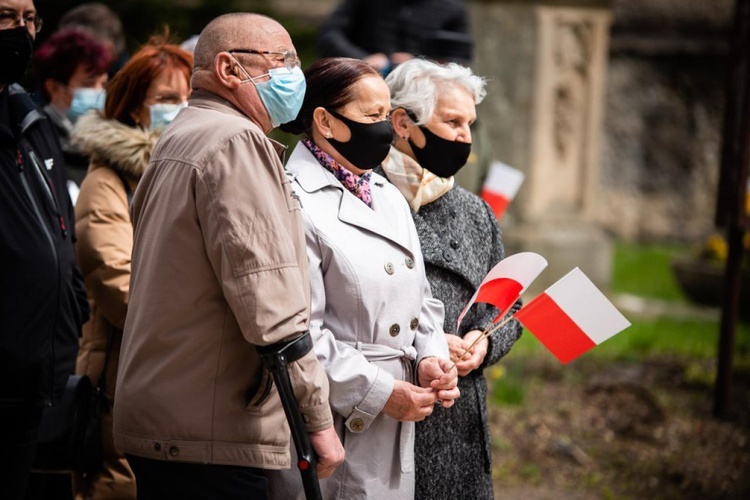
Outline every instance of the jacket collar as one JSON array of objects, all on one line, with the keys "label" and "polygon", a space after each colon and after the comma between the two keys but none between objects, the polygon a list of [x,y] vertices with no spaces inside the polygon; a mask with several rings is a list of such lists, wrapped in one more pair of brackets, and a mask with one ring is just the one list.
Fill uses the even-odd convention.
[{"label": "jacket collar", "polygon": [[28,129],[32,125],[38,121],[46,119],[45,115],[41,112],[23,88],[18,84],[10,84],[2,91],[3,97],[6,101],[9,123],[3,123],[0,129],[1,132],[14,140],[24,134]]},{"label": "jacket collar", "polygon": [[[188,101],[188,106],[192,107],[201,108],[219,111],[226,114],[232,115],[246,119],[264,135],[267,135],[254,124],[248,117],[232,104],[223,98],[209,91],[200,89],[192,92]],[[267,137],[272,144],[276,152],[283,162],[288,147],[285,145],[269,137]]]},{"label": "jacket collar", "polygon": [[[387,239],[401,246],[413,258],[413,251],[410,245],[398,236],[398,232],[387,223],[394,218],[404,217],[404,213],[400,211],[388,201],[385,189],[387,182],[384,178],[374,172],[370,180],[373,207],[372,209],[345,189],[339,180],[329,171],[323,167],[304,145],[299,142],[290,157],[287,168],[291,176],[305,192],[312,193],[328,189],[336,189],[340,194],[340,201],[337,216],[341,222],[357,227]],[[404,224],[409,222],[405,219]]]}]

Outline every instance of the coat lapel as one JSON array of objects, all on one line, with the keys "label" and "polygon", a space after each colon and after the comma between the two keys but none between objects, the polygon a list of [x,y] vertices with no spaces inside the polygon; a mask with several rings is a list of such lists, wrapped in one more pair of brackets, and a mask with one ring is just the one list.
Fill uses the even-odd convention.
[{"label": "coat lapel", "polygon": [[398,227],[390,227],[387,221],[402,217],[389,202],[384,192],[385,181],[379,182],[374,178],[371,182],[371,188],[374,210],[350,193],[332,173],[323,167],[304,145],[298,144],[291,156],[289,162],[291,175],[304,190],[309,193],[324,189],[337,189],[340,194],[340,201],[338,209],[338,217],[341,222],[354,226],[387,239],[399,245],[413,257],[413,251],[410,244],[399,237]]}]

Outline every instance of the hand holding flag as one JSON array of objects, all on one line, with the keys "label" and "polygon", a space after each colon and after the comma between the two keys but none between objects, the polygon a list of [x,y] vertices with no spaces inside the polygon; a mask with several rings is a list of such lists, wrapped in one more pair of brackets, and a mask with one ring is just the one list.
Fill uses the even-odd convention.
[{"label": "hand holding flag", "polygon": [[502,311],[493,321],[458,358],[450,370],[482,339],[497,331],[514,318],[518,320],[564,364],[569,362],[630,326],[629,322],[579,268],[574,269],[513,315],[498,323],[520,296],[547,265],[546,260],[538,254],[523,252],[509,257],[500,262],[489,272],[472,298],[466,305],[459,316],[456,332],[469,308],[476,302],[490,303]]},{"label": "hand holding flag", "polygon": [[530,252],[522,252],[505,258],[493,267],[483,280],[474,295],[465,306],[459,315],[456,328],[458,333],[461,322],[471,306],[477,302],[491,304],[499,310],[498,316],[493,320],[493,324],[472,342],[457,359],[450,370],[482,339],[489,335],[506,323],[494,324],[503,317],[520,296],[547,266],[547,261],[540,255]]}]

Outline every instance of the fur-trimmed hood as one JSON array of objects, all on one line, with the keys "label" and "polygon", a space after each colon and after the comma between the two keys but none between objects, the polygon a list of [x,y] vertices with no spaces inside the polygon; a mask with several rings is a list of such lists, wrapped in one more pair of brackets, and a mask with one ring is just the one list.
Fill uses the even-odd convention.
[{"label": "fur-trimmed hood", "polygon": [[137,178],[141,177],[147,167],[152,151],[161,131],[154,131],[128,126],[118,121],[104,118],[100,112],[92,111],[80,118],[74,128],[71,138],[72,143],[84,154],[89,155],[92,163],[106,165],[123,173]]}]

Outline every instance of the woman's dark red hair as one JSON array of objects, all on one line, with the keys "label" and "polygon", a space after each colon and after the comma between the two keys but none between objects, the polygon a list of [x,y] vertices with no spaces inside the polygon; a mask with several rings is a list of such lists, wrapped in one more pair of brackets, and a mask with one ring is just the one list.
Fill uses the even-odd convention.
[{"label": "woman's dark red hair", "polygon": [[87,72],[97,75],[105,74],[112,60],[111,51],[103,44],[85,32],[74,28],[60,31],[50,36],[34,53],[33,62],[38,89],[46,99],[50,98],[45,88],[44,82],[50,78],[65,85],[67,85],[79,65],[83,65]]},{"label": "woman's dark red hair", "polygon": [[176,69],[182,72],[189,83],[192,71],[193,55],[176,45],[170,44],[160,37],[155,37],[134,54],[110,81],[107,87],[107,94],[104,112],[106,118],[117,120],[124,124],[131,126],[136,125],[133,115],[138,113],[146,98],[147,91],[151,84],[162,71],[169,69]]}]

